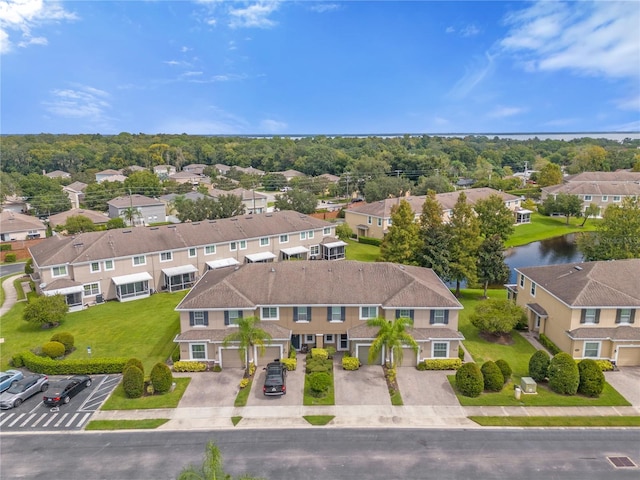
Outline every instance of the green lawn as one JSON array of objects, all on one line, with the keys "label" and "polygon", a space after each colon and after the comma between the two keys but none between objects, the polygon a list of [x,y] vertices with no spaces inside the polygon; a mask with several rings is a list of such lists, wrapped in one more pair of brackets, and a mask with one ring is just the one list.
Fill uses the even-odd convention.
[{"label": "green lawn", "polygon": [[336,416],[328,415],[308,415],[302,417],[310,424],[316,426],[323,426],[327,424],[333,420]]},{"label": "green lawn", "polygon": [[347,240],[348,245],[346,248],[346,260],[354,260],[366,262],[375,262],[378,258],[380,254],[380,248],[376,246],[367,244],[362,244],[354,240]]},{"label": "green lawn", "polygon": [[179,331],[179,314],[173,310],[187,292],[160,293],[145,299],[121,303],[115,301],[91,307],[82,311],[67,314],[64,322],[60,327],[45,330],[27,323],[21,318],[26,302],[17,303],[1,320],[1,327],[3,342],[0,357],[0,366],[3,370],[8,367],[11,357],[16,353],[38,347],[50,339],[53,334],[60,331],[68,331],[74,335],[76,349],[68,358],[82,358],[88,356],[87,347],[91,346],[92,356],[138,357],[143,363],[148,373],[156,362],[165,362],[174,348],[173,340]]},{"label": "green lawn", "polygon": [[247,386],[239,390],[239,391],[234,402],[234,407],[242,407],[246,406],[250,392],[252,387],[253,377],[251,377]]},{"label": "green lawn", "polygon": [[468,418],[482,426],[503,426],[526,427],[640,427],[640,416],[596,416],[598,417],[588,416],[558,417],[553,416],[545,417],[516,417],[472,416]]},{"label": "green lawn", "polygon": [[144,420],[93,420],[88,423],[85,429],[90,431],[99,430],[116,430],[139,429],[154,429],[169,421],[169,419],[146,419]]},{"label": "green lawn", "polygon": [[[514,399],[514,384],[519,384],[521,376],[528,376],[528,365],[530,357],[536,350],[526,339],[516,331],[512,331],[513,345],[502,345],[486,341],[480,337],[479,332],[469,321],[469,316],[477,304],[482,301],[482,290],[476,289],[463,289],[459,300],[465,308],[459,314],[459,331],[465,336],[464,346],[478,365],[482,365],[485,361],[503,359],[509,363],[513,371],[511,383],[506,384],[501,392],[489,393],[484,393],[479,397],[473,398],[457,395],[462,406],[520,406],[524,405],[539,406],[583,406],[630,405],[617,391],[606,383],[604,393],[598,398],[589,398],[578,395],[572,396],[559,395],[551,391],[543,384],[538,384],[538,395],[522,395],[519,401]],[[506,289],[488,290],[488,297],[493,298],[506,298]],[[449,376],[450,381],[455,390],[454,376]]]},{"label": "green lawn", "polygon": [[[148,409],[171,408],[176,408],[185,391],[191,380],[191,377],[174,378],[176,386],[173,391],[163,394],[131,399],[127,397],[121,383],[115,389],[111,395],[103,405],[101,410],[125,410]],[[148,376],[148,371],[144,373]]]},{"label": "green lawn", "polygon": [[571,217],[568,227],[565,217],[548,217],[534,212],[531,217],[532,221],[530,224],[525,224],[516,226],[513,234],[509,237],[505,243],[506,248],[523,245],[533,242],[550,238],[557,237],[570,233],[593,231],[600,220],[589,218],[584,227],[580,226],[585,219]]}]

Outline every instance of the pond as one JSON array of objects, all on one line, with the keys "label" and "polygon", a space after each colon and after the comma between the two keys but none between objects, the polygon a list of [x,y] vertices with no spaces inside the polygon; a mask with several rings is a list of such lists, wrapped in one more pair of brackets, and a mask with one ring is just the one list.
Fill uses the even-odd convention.
[{"label": "pond", "polygon": [[583,257],[576,244],[576,234],[568,234],[563,236],[535,242],[521,246],[507,249],[505,253],[505,261],[510,269],[510,273],[509,284],[516,283],[516,276],[514,268],[578,262],[582,261]]}]

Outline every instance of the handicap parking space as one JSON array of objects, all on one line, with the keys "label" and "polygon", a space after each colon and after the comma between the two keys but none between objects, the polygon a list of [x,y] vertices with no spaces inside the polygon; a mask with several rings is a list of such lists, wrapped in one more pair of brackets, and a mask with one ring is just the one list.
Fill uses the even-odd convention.
[{"label": "handicap parking space", "polygon": [[[66,429],[78,430],[84,427],[92,415],[102,404],[115,388],[120,381],[121,375],[91,375],[92,385],[79,393],[67,404],[63,404],[58,407],[48,407],[42,401],[43,393],[39,393],[28,399],[21,406],[8,410],[1,410],[0,415],[0,430],[5,431],[51,431]],[[53,383],[58,380],[69,377],[61,376],[49,376],[49,382]]]}]

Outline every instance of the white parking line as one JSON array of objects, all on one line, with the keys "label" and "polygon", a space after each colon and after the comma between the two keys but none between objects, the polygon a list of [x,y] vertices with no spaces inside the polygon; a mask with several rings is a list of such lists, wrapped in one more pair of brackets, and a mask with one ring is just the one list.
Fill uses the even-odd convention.
[{"label": "white parking line", "polygon": [[89,418],[91,415],[91,413],[86,413],[79,422],[78,421],[77,427],[82,427]]},{"label": "white parking line", "polygon": [[66,427],[68,427],[74,422],[75,418],[80,414],[76,413],[75,413],[71,418],[69,421],[65,426]]},{"label": "white parking line", "polygon": [[40,421],[41,422],[45,417],[46,419],[47,413],[44,413],[30,426],[32,427],[36,427]]},{"label": "white parking line", "polygon": [[7,426],[11,427],[17,423],[20,419],[26,415],[26,413],[21,413],[23,414],[19,414],[17,418],[11,423]]},{"label": "white parking line", "polygon": [[60,425],[69,414],[70,413],[64,413],[60,419],[55,425],[54,423],[54,427],[59,427]]},{"label": "white parking line", "polygon": [[31,414],[21,425],[20,423],[20,427],[23,427],[33,419],[36,415],[37,414]]},{"label": "white parking line", "polygon": [[43,427],[47,427],[58,415],[58,413],[54,413],[44,425],[43,423]]},{"label": "white parking line", "polygon": [[14,413],[11,413],[3,415],[4,418],[0,421],[0,426],[1,426],[15,415]]}]

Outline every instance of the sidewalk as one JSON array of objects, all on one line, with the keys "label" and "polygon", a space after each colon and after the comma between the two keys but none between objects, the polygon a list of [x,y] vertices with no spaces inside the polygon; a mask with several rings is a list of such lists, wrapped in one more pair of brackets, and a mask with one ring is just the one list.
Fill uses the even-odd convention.
[{"label": "sidewalk", "polygon": [[17,293],[13,285],[13,283],[16,278],[24,275],[23,273],[19,273],[9,277],[2,282],[2,287],[5,293],[5,299],[3,304],[0,308],[0,316],[5,314],[14,306],[17,301]]}]

